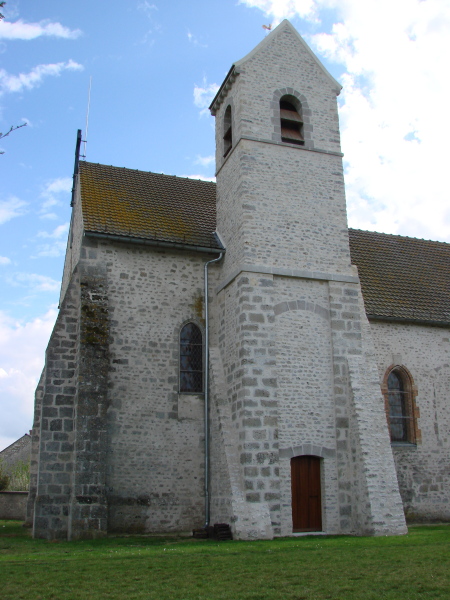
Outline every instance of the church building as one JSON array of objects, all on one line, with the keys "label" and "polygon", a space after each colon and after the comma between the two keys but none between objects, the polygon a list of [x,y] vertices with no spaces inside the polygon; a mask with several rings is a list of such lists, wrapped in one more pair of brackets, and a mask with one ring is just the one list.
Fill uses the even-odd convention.
[{"label": "church building", "polygon": [[71,222],[62,284],[59,314],[47,348],[45,365],[36,393],[28,519],[35,537],[66,540],[114,533],[184,532],[226,522],[236,539],[265,539],[308,532],[363,535],[394,535],[406,533],[406,521],[450,521],[450,244],[348,229],[337,103],[341,88],[288,21],[284,21],[246,56],[233,64],[210,107],[216,123],[216,183],[84,162],[76,160]]}]

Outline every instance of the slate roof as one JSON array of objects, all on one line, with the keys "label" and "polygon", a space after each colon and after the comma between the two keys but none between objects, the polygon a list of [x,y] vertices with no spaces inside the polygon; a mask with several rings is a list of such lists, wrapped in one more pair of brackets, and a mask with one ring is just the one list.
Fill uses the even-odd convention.
[{"label": "slate roof", "polygon": [[450,244],[387,234],[349,229],[349,234],[352,263],[357,265],[367,314],[371,316],[445,323],[450,323]]},{"label": "slate roof", "polygon": [[[209,182],[84,162],[80,162],[81,193],[85,231],[89,233],[106,234],[148,242],[164,242],[217,250],[221,248],[213,233],[216,228],[216,185]],[[357,265],[367,314],[371,317],[450,323],[450,244],[393,235],[350,229],[349,234],[352,263]]]},{"label": "slate roof", "polygon": [[216,249],[221,248],[213,234],[216,227],[216,187],[214,183],[92,163],[82,161],[79,166],[84,227],[86,232],[155,241]]}]

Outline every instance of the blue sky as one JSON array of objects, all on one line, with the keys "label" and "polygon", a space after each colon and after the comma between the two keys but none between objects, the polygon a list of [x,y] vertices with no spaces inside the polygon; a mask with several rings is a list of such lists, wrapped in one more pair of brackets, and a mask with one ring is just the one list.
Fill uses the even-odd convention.
[{"label": "blue sky", "polygon": [[345,86],[340,98],[342,142],[345,160],[349,223],[355,227],[450,242],[450,214],[447,177],[450,130],[447,105],[450,89],[447,64],[450,51],[450,6],[447,0],[290,0],[151,1],[81,0],[77,2],[9,0],[3,9],[6,19],[0,23],[0,132],[26,121],[27,125],[0,141],[0,258],[0,450],[30,429],[32,421],[33,391],[43,365],[44,351],[56,314],[70,211],[70,191],[77,128],[85,129],[89,82],[92,77],[87,159],[91,161],[170,174],[214,178],[214,148],[213,119],[205,109],[232,64],[252,49],[266,35],[262,25],[276,24],[288,17],[333,75]]}]

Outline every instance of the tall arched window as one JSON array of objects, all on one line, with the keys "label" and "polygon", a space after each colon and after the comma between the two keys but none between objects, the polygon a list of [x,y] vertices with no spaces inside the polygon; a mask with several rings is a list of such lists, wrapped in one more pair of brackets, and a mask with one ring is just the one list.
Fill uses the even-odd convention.
[{"label": "tall arched window", "polygon": [[231,106],[228,106],[225,112],[223,126],[223,155],[224,157],[228,154],[232,147],[232,121]]},{"label": "tall arched window", "polygon": [[200,393],[203,392],[203,351],[202,334],[198,326],[193,323],[188,323],[181,329],[180,336],[180,392]]},{"label": "tall arched window", "polygon": [[390,431],[391,442],[406,443],[416,443],[418,431],[416,424],[416,419],[418,412],[415,408],[413,393],[414,387],[406,369],[402,367],[395,367],[388,370],[385,379],[385,393],[387,417]]},{"label": "tall arched window", "polygon": [[283,96],[280,100],[281,137],[283,142],[304,145],[303,120],[301,113],[301,107],[299,102],[296,98],[289,96]]}]

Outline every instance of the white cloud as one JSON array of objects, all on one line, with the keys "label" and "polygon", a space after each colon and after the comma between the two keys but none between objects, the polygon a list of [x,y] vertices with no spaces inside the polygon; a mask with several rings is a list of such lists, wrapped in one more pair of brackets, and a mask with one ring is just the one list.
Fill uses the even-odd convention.
[{"label": "white cloud", "polygon": [[33,417],[34,393],[37,384],[44,364],[45,349],[53,327],[57,312],[53,306],[46,314],[28,321],[16,322],[0,310],[0,410],[1,414],[0,425],[0,449],[5,447],[26,433],[31,429]]},{"label": "white cloud", "polygon": [[207,44],[204,44],[199,41],[197,37],[188,30],[187,34],[188,40],[192,45],[197,46],[203,48],[207,48]]},{"label": "white cloud", "polygon": [[54,213],[48,213],[48,209],[61,203],[61,196],[70,193],[72,189],[73,181],[72,177],[63,177],[48,181],[40,195],[44,199],[41,207],[41,213],[45,213],[40,218],[54,218]]},{"label": "white cloud", "polygon": [[42,231],[38,233],[38,237],[47,238],[59,239],[60,238],[68,232],[69,227],[69,223],[68,222],[58,226],[50,233],[43,231]]},{"label": "white cloud", "polygon": [[58,193],[63,192],[70,192],[72,188],[73,179],[70,177],[66,177],[64,178],[58,178],[51,181],[47,183],[45,189],[43,193],[48,194]]},{"label": "white cloud", "polygon": [[162,28],[161,24],[157,22],[154,18],[154,13],[159,10],[156,5],[152,4],[146,0],[145,0],[137,4],[138,10],[144,13],[148,19],[151,25],[150,29],[144,35],[139,42],[141,44],[147,44],[152,47],[155,42],[154,38],[152,40],[152,35],[156,32],[161,32]]},{"label": "white cloud", "polygon": [[29,90],[41,84],[44,77],[51,76],[60,76],[63,71],[76,71],[83,70],[84,66],[72,60],[69,61],[49,64],[42,64],[35,67],[28,73],[22,73],[15,75],[8,74],[4,69],[0,69],[0,93],[6,93],[21,92],[25,89]]},{"label": "white cloud", "polygon": [[11,263],[11,259],[7,257],[1,256],[0,257],[0,265],[7,265]]},{"label": "white cloud", "polygon": [[138,3],[138,9],[145,13],[150,18],[153,12],[153,11],[158,10],[157,6],[153,4],[152,4],[146,0],[143,1]]},{"label": "white cloud", "polygon": [[329,31],[306,37],[314,50],[341,67],[344,73],[341,78],[344,88],[339,99],[342,147],[345,154],[346,186],[350,226],[375,230],[450,241],[450,213],[447,188],[447,146],[450,135],[450,121],[446,118],[450,84],[447,74],[450,51],[450,5],[447,0],[364,0],[307,0],[300,2],[292,0],[242,0],[246,5],[256,7],[275,20],[297,16],[313,21],[321,18],[325,24],[332,16],[335,21]]},{"label": "white cloud", "polygon": [[13,23],[3,20],[0,23],[0,39],[17,40],[29,40],[44,36],[48,36],[69,39],[77,39],[82,33],[80,29],[72,30],[56,22],[44,21],[37,23],[27,23],[20,20]]},{"label": "white cloud", "polygon": [[195,160],[195,164],[199,164],[206,167],[214,163],[215,159],[214,155],[203,157],[199,155],[198,154]]},{"label": "white cloud", "polygon": [[47,213],[40,215],[39,219],[56,220],[58,219],[58,215],[56,213],[52,212],[48,213]]},{"label": "white cloud", "polygon": [[18,198],[13,196],[6,200],[0,201],[0,225],[5,223],[15,217],[21,216],[26,213],[26,209],[27,203],[23,201]]},{"label": "white cloud", "polygon": [[32,273],[19,273],[15,273],[7,282],[14,286],[27,287],[30,293],[51,292],[55,292],[59,290],[61,283],[48,276]]},{"label": "white cloud", "polygon": [[57,226],[52,232],[41,231],[37,234],[39,238],[44,238],[52,240],[50,243],[47,243],[38,245],[36,254],[31,258],[48,257],[58,257],[64,254],[67,244],[67,235],[69,228],[69,222]]},{"label": "white cloud", "polygon": [[39,258],[44,257],[53,258],[61,256],[65,253],[67,245],[67,241],[56,241],[51,244],[43,244],[38,246],[36,254],[30,258]]},{"label": "white cloud", "polygon": [[249,7],[259,9],[264,13],[266,17],[272,18],[272,22],[274,26],[280,23],[284,19],[291,19],[296,16],[310,20],[316,20],[317,4],[327,4],[326,0],[322,2],[314,0],[239,0],[239,4],[244,4]]},{"label": "white cloud", "polygon": [[217,178],[213,177],[208,177],[204,175],[200,174],[193,174],[191,175],[183,175],[180,177],[188,177],[186,178],[201,180],[211,182],[215,182]]},{"label": "white cloud", "polygon": [[208,108],[217,92],[220,86],[215,83],[208,84],[205,77],[203,80],[202,87],[195,84],[193,93],[194,97],[194,105],[201,109],[200,112],[201,115],[207,114],[209,113]]}]

